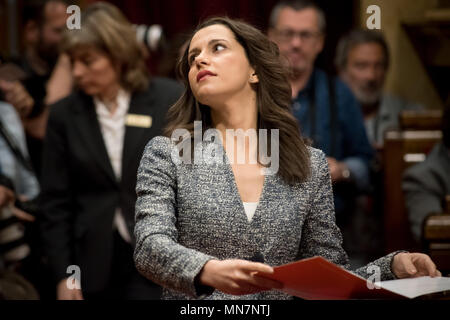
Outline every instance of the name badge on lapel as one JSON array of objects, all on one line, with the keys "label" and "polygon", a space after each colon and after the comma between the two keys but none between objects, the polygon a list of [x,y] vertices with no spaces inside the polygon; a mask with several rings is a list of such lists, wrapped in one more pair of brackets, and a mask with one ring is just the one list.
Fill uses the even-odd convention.
[{"label": "name badge on lapel", "polygon": [[126,125],[129,126],[145,128],[150,128],[152,125],[152,117],[147,115],[129,114],[126,117]]}]

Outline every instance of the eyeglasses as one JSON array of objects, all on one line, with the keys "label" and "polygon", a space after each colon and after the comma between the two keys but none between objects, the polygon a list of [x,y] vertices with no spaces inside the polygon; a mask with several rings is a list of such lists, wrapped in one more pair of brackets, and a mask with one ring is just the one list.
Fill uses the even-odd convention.
[{"label": "eyeglasses", "polygon": [[309,42],[321,35],[321,33],[319,32],[305,31],[299,31],[299,32],[289,29],[285,29],[287,30],[275,30],[280,40],[284,42],[288,42],[292,41],[297,35],[303,42]]}]

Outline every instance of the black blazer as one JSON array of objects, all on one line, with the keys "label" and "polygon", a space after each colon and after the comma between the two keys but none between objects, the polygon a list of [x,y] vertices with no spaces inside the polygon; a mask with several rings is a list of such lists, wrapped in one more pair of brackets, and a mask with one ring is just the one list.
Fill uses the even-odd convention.
[{"label": "black blazer", "polygon": [[170,79],[153,78],[147,90],[132,94],[128,114],[151,115],[152,123],[150,128],[126,126],[124,140],[121,181],[117,181],[108,156],[92,98],[80,92],[76,92],[56,103],[51,108],[44,145],[42,173],[42,199],[43,215],[41,222],[43,240],[50,266],[55,276],[56,282],[71,275],[67,270],[68,265],[78,265],[81,270],[81,284],[84,291],[93,292],[105,289],[110,275],[113,247],[113,220],[116,208],[120,206],[131,237],[134,232],[134,218],[136,195],[135,189],[138,166],[145,146],[150,139],[160,134],[165,123],[166,110],[180,97],[182,87]]}]

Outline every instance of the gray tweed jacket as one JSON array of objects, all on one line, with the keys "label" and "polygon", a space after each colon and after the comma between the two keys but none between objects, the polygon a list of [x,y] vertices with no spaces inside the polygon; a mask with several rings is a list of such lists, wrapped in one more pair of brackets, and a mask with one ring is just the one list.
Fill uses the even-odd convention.
[{"label": "gray tweed jacket", "polygon": [[[342,236],[335,222],[333,199],[328,165],[323,152],[310,147],[312,170],[311,177],[305,182],[292,186],[286,185],[278,175],[266,175],[262,193],[253,219],[248,222],[230,164],[224,158],[224,164],[182,164],[173,161],[171,154],[175,146],[168,137],[155,137],[146,146],[138,172],[135,234],[136,242],[134,257],[137,269],[146,277],[164,287],[163,299],[188,299],[192,298],[221,299],[289,299],[288,295],[274,290],[252,295],[236,296],[227,295],[217,290],[207,295],[200,295],[195,280],[205,263],[211,259],[252,259],[258,257],[271,266],[275,266],[314,256],[321,256],[343,267],[349,268],[348,258],[342,247]],[[390,268],[393,253],[372,262],[381,268],[381,280],[394,279]],[[367,266],[354,272],[368,279]],[[203,148],[206,144],[215,142],[201,142]]]}]

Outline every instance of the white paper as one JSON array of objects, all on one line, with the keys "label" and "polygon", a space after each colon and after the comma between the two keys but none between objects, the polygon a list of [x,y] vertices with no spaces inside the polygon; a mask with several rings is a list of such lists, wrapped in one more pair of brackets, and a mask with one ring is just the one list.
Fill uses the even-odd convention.
[{"label": "white paper", "polygon": [[380,286],[385,289],[412,299],[422,295],[439,292],[450,290],[450,277],[436,277],[432,278],[428,276],[425,277],[411,278],[386,281],[378,282],[375,283],[376,286]]}]

